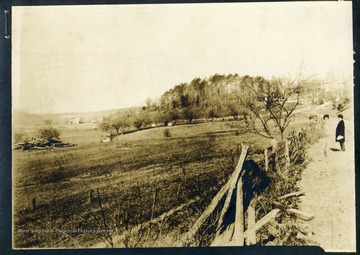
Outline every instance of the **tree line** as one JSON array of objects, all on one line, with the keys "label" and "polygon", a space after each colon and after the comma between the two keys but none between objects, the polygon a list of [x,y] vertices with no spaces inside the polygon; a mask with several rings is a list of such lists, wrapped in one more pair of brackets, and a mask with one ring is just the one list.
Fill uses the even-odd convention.
[{"label": "tree line", "polygon": [[123,133],[131,127],[138,129],[149,127],[153,124],[166,126],[172,122],[192,123],[198,119],[208,119],[232,116],[234,120],[241,119],[247,130],[269,138],[274,137],[273,128],[277,130],[276,134],[283,135],[293,118],[294,112],[304,98],[310,103],[319,104],[331,99],[335,96],[321,88],[322,81],[309,77],[304,78],[300,73],[293,79],[284,77],[268,79],[260,76],[240,76],[236,74],[216,74],[207,78],[194,78],[191,82],[178,84],[161,95],[157,100],[148,98],[144,106],[109,116],[101,123],[101,130],[106,131],[112,130],[118,134]]}]

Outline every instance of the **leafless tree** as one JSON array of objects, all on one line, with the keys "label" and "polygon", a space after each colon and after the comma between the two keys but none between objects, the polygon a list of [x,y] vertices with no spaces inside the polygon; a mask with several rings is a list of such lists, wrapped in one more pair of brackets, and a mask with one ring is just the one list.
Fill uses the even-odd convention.
[{"label": "leafless tree", "polygon": [[289,125],[294,119],[294,114],[296,109],[299,105],[301,97],[303,93],[305,85],[309,82],[311,76],[303,80],[301,73],[293,80],[282,78],[274,78],[269,81],[261,77],[250,78],[242,84],[244,85],[246,93],[242,96],[240,104],[247,110],[242,112],[243,121],[235,124],[234,125],[243,131],[254,133],[267,138],[275,138],[276,135],[280,135],[282,141],[283,140],[285,131]]}]

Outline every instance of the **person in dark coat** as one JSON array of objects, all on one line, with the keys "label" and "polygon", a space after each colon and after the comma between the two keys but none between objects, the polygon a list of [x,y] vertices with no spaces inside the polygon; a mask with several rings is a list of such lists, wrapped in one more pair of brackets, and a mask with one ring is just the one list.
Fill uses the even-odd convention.
[{"label": "person in dark coat", "polygon": [[342,151],[345,151],[345,125],[343,119],[343,115],[341,114],[338,115],[339,121],[339,122],[336,128],[336,133],[335,140],[340,143],[340,146]]}]

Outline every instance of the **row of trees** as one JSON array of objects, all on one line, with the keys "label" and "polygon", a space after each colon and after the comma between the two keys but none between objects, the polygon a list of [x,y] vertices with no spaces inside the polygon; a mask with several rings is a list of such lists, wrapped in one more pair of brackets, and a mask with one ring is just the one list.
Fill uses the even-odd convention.
[{"label": "row of trees", "polygon": [[242,121],[236,124],[239,129],[249,132],[253,132],[265,137],[272,138],[277,135],[283,137],[285,131],[293,119],[295,110],[306,97],[307,103],[320,104],[319,95],[323,95],[320,99],[332,97],[321,90],[321,81],[309,77],[305,78],[300,74],[293,79],[285,78],[273,78],[269,80],[259,76],[254,77],[235,74],[224,75],[216,74],[208,78],[195,78],[189,83],[182,83],[167,91],[157,100],[147,99],[145,105],[139,109],[120,113],[110,116],[101,123],[102,130],[107,131],[112,130],[118,134],[131,127],[139,129],[150,125],[153,123],[166,125],[170,122],[182,120],[192,123],[194,119],[205,118],[214,118],[230,116],[235,120],[241,117]]},{"label": "row of trees", "polygon": [[181,109],[177,109],[161,110],[158,108],[151,108],[143,107],[138,109],[125,112],[119,112],[115,114],[105,117],[99,126],[101,130],[110,134],[115,135],[123,134],[131,129],[141,129],[149,127],[153,125],[161,125],[166,126],[170,123],[176,122],[189,123],[193,123],[194,119],[205,117],[213,118],[221,116],[210,110],[209,114],[205,114],[199,109],[189,107]]},{"label": "row of trees", "polygon": [[[273,78],[270,80],[260,76],[240,76],[237,74],[232,74],[226,75],[216,74],[210,77],[202,79],[198,78],[193,79],[190,83],[182,83],[167,91],[161,96],[159,100],[154,100],[148,99],[144,107],[142,107],[152,111],[178,112],[183,113],[183,118],[185,114],[193,113],[198,118],[213,118],[227,116],[232,116],[235,118],[248,107],[242,103],[247,100],[260,100],[252,89],[261,90],[267,87],[277,87],[283,89],[289,85],[301,85],[305,94],[312,96],[308,99],[313,103],[319,103],[319,97],[315,97],[313,92],[316,91],[318,95],[321,90],[321,81],[309,78],[305,79],[300,74],[292,80],[285,78]],[[258,91],[264,95],[264,91]],[[301,84],[301,80],[306,81]]]}]

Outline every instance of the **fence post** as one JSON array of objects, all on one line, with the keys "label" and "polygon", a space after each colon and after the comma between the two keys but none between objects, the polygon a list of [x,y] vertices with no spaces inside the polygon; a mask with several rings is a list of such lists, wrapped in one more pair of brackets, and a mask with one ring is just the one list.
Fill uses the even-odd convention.
[{"label": "fence post", "polygon": [[93,190],[91,189],[89,193],[89,203],[93,202]]},{"label": "fence post", "polygon": [[286,167],[287,169],[290,165],[290,161],[289,152],[289,147],[288,143],[289,143],[287,138],[285,138],[285,153]]},{"label": "fence post", "polygon": [[37,207],[37,203],[36,198],[35,196],[32,200],[32,210],[35,211]]},{"label": "fence post", "polygon": [[265,172],[268,172],[269,162],[268,155],[268,151],[267,147],[264,151],[265,163]]},{"label": "fence post", "polygon": [[255,222],[255,199],[252,199],[248,207],[247,212],[247,231],[246,244],[249,245],[254,245],[256,242]]},{"label": "fence post", "polygon": [[241,246],[245,245],[244,244],[244,218],[243,197],[242,176],[241,176],[237,184],[236,201],[236,207],[235,224],[235,228],[232,240],[233,239],[236,245]]},{"label": "fence post", "polygon": [[278,144],[276,139],[271,139],[272,152],[273,164],[273,169],[272,169],[274,172],[277,166],[277,146]]},{"label": "fence post", "polygon": [[273,152],[276,153],[277,149],[277,140],[275,139],[271,139],[271,144]]}]

